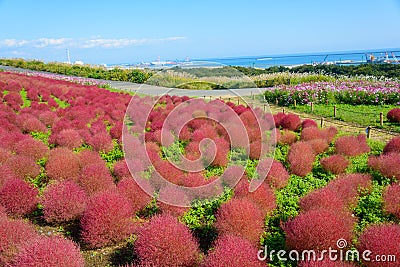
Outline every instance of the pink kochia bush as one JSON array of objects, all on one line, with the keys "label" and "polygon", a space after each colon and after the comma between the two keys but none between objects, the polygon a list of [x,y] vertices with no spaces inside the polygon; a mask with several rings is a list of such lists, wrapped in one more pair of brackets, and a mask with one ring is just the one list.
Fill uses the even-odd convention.
[{"label": "pink kochia bush", "polygon": [[101,192],[92,197],[88,202],[85,210],[81,219],[82,239],[93,248],[101,247],[107,245],[120,241],[126,238],[131,234],[133,227],[132,223],[130,220],[132,213],[132,208],[127,198],[121,195],[115,190],[109,191]]},{"label": "pink kochia bush", "polygon": [[8,214],[16,216],[22,216],[26,215],[30,213],[37,207],[38,201],[38,189],[34,188],[24,181],[20,179],[16,178],[11,178],[6,181],[0,189],[0,205],[6,208]]},{"label": "pink kochia bush", "polygon": [[51,222],[62,222],[71,220],[79,218],[85,209],[87,198],[86,193],[75,182],[71,181],[63,181],[61,182],[57,182],[53,184],[48,185],[45,190],[42,198],[41,203],[43,206],[44,217],[46,221]]},{"label": "pink kochia bush", "polygon": [[306,142],[298,142],[293,144],[290,148],[288,155],[288,161],[290,165],[291,172],[296,175],[304,177],[305,176],[312,171],[314,159],[315,159],[315,153],[310,144]]},{"label": "pink kochia bush", "polygon": [[200,260],[200,253],[198,244],[187,227],[179,222],[177,219],[169,215],[159,215],[152,218],[149,223],[145,225],[139,230],[137,240],[134,245],[134,250],[141,261],[141,266],[157,266],[161,267],[174,266],[197,266]]},{"label": "pink kochia bush", "polygon": [[25,244],[21,249],[13,262],[12,266],[42,266],[46,267],[55,266],[82,267],[84,266],[84,260],[77,245],[73,241],[55,236],[48,237],[39,237],[28,244]]},{"label": "pink kochia bush", "polygon": [[375,156],[371,156],[368,160],[368,165],[374,170],[381,172],[382,175],[388,178],[394,178],[398,180],[400,180],[400,153],[390,153],[388,154],[383,154],[377,157]]},{"label": "pink kochia bush", "polygon": [[281,128],[287,129],[293,131],[295,131],[299,129],[301,125],[301,120],[299,116],[295,114],[288,114],[281,120],[280,125],[283,127]]},{"label": "pink kochia bush", "polygon": [[78,177],[80,170],[80,163],[78,155],[73,152],[73,151],[69,149],[64,147],[59,147],[61,148],[56,148],[50,151],[50,155],[45,167],[47,175],[50,179],[57,180],[72,180],[76,181]]},{"label": "pink kochia bush", "polygon": [[392,152],[399,153],[400,153],[400,137],[395,137],[389,141],[384,148],[383,151],[384,154],[388,154]]},{"label": "pink kochia bush", "polygon": [[66,130],[62,130],[57,136],[56,138],[56,142],[59,146],[68,147],[66,148],[72,149],[77,148],[81,146],[83,142],[83,140],[79,133],[76,130],[72,129],[64,129]]},{"label": "pink kochia bush", "polygon": [[257,256],[258,250],[252,243],[247,240],[243,238],[232,235],[223,235],[216,240],[214,248],[209,254],[205,260],[202,266],[205,267],[220,267],[224,266],[235,267],[240,267],[247,266],[258,267],[267,266],[264,262],[260,261]]},{"label": "pink kochia bush", "polygon": [[366,136],[363,134],[361,134],[356,137],[357,136],[343,136],[338,138],[335,143],[336,152],[345,156],[356,156],[370,151],[370,149],[366,141]]},{"label": "pink kochia bush", "polygon": [[259,206],[250,200],[243,198],[240,199],[234,198],[226,203],[222,204],[217,213],[216,218],[217,220],[215,225],[220,234],[230,234],[239,236],[245,238],[255,245],[259,243],[260,237],[263,231],[264,221],[264,213],[260,210]]},{"label": "pink kochia bush", "polygon": [[384,266],[395,267],[399,266],[400,252],[400,225],[380,224],[382,225],[373,225],[367,228],[361,235],[358,240],[358,251],[364,251],[369,250],[373,253],[370,255],[370,259],[374,259],[378,255],[394,255],[396,260],[391,262],[368,261],[364,261],[365,266],[370,267],[379,267]]},{"label": "pink kochia bush", "polygon": [[34,178],[40,174],[40,169],[39,165],[37,165],[34,159],[30,157],[26,156],[18,155],[16,155],[12,157],[6,162],[6,165],[10,167],[16,176],[22,179],[30,180],[28,179],[33,178]]},{"label": "pink kochia bush", "polygon": [[286,246],[290,249],[299,251],[313,249],[319,251],[330,248],[336,248],[337,240],[344,239],[350,244],[353,236],[354,219],[349,215],[344,215],[333,211],[318,209],[302,213],[293,219],[283,224],[283,229],[286,235]]},{"label": "pink kochia bush", "polygon": [[26,138],[17,143],[16,146],[15,150],[16,154],[25,156],[33,158],[35,160],[37,160],[48,157],[49,153],[49,148],[42,142],[34,139]]},{"label": "pink kochia bush", "polygon": [[391,184],[385,191],[383,195],[384,205],[384,210],[389,213],[394,215],[395,216],[399,219],[400,219],[400,184]]},{"label": "pink kochia bush", "polygon": [[[151,201],[152,197],[145,192],[137,183],[133,178],[128,177],[123,179],[117,184],[117,188],[121,195],[125,196],[129,201],[134,213],[141,210],[142,209]],[[142,183],[144,183],[148,182],[148,180],[143,180]],[[146,185],[150,187],[150,184]]]},{"label": "pink kochia bush", "polygon": [[325,170],[330,172],[334,174],[337,174],[344,173],[349,164],[349,162],[344,156],[336,154],[325,158],[322,158],[320,161],[321,165]]},{"label": "pink kochia bush", "polygon": [[281,162],[274,160],[270,158],[268,158],[260,160],[257,169],[257,174],[258,174],[260,178],[262,178],[266,177],[265,182],[273,188],[281,189],[281,188],[285,187],[288,183],[289,178],[289,174]]},{"label": "pink kochia bush", "polygon": [[397,123],[400,122],[400,108],[395,108],[391,110],[387,113],[387,118],[389,122]]},{"label": "pink kochia bush", "polygon": [[328,210],[335,212],[345,211],[345,204],[338,194],[333,190],[328,187],[326,187],[313,191],[301,198],[299,204],[301,211],[305,211],[321,209]]},{"label": "pink kochia bush", "polygon": [[29,223],[22,220],[9,220],[5,218],[0,218],[0,266],[8,266],[12,260],[18,252],[21,246],[30,243],[32,239],[36,238],[37,234],[33,225]]},{"label": "pink kochia bush", "polygon": [[78,184],[84,189],[86,193],[90,196],[98,192],[112,189],[116,188],[112,177],[108,169],[104,163],[100,163],[98,164],[94,164],[88,165],[82,169],[81,173],[78,180]]}]

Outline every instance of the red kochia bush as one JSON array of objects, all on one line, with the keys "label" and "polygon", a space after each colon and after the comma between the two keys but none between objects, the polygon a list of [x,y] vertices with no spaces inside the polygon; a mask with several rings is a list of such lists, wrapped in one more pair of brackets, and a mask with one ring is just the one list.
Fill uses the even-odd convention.
[{"label": "red kochia bush", "polygon": [[343,201],[350,206],[354,205],[357,201],[357,199],[360,194],[362,190],[370,190],[372,183],[372,177],[368,174],[363,174],[354,173],[350,174],[342,174],[337,178],[332,181],[326,186],[338,194]]},{"label": "red kochia bush", "polygon": [[0,218],[0,266],[8,266],[12,260],[18,252],[20,247],[31,242],[37,235],[35,231],[35,227],[31,224],[22,220],[9,220],[4,218]]},{"label": "red kochia bush", "polygon": [[30,157],[19,155],[15,155],[8,160],[6,164],[19,178],[24,179],[34,178],[40,174],[40,168],[36,163],[34,159]]},{"label": "red kochia bush", "polygon": [[292,131],[285,129],[284,129],[281,134],[280,136],[279,143],[282,144],[289,144],[289,145],[297,141],[297,137],[295,133]]},{"label": "red kochia bush", "polygon": [[79,248],[73,241],[57,236],[51,236],[49,237],[38,237],[30,243],[23,246],[13,262],[12,266],[41,266],[46,267],[55,266],[78,267],[84,267],[84,259],[80,252]]},{"label": "red kochia bush", "polygon": [[399,219],[400,219],[400,184],[394,184],[389,186],[386,190],[383,195],[384,205],[384,209],[385,211],[394,215]]},{"label": "red kochia bush", "polygon": [[327,187],[325,187],[318,190],[314,190],[300,199],[299,206],[302,211],[306,211],[319,209],[330,210],[336,212],[345,210],[345,205],[343,201],[338,194],[334,191]]},{"label": "red kochia bush", "polygon": [[32,158],[35,160],[37,160],[48,157],[49,153],[49,148],[42,142],[41,141],[29,138],[27,138],[20,141],[16,144],[15,152],[20,155],[27,156]]},{"label": "red kochia bush", "polygon": [[114,145],[110,136],[107,132],[101,132],[96,134],[91,138],[90,145],[92,146],[95,151],[99,151],[107,153],[114,149]]},{"label": "red kochia bush", "polygon": [[349,162],[344,156],[336,154],[325,158],[322,158],[320,161],[322,167],[326,170],[334,174],[337,174],[344,173],[349,164]]},{"label": "red kochia bush", "polygon": [[276,208],[276,198],[274,192],[266,183],[262,183],[255,191],[251,192],[249,190],[250,184],[247,180],[247,177],[243,177],[239,182],[235,188],[235,193],[234,198],[242,198],[247,199],[258,205],[264,215],[269,213]]},{"label": "red kochia bush", "polygon": [[111,244],[122,240],[130,235],[132,231],[132,224],[130,220],[132,213],[132,208],[127,198],[121,195],[116,191],[105,191],[97,194],[88,201],[86,208],[81,219],[82,235],[82,239],[93,248],[99,247]]},{"label": "red kochia bush", "polygon": [[287,114],[282,120],[280,124],[283,127],[281,128],[287,129],[293,131],[295,131],[299,129],[301,125],[301,120],[299,116],[295,114]]},{"label": "red kochia bush", "polygon": [[392,152],[399,153],[400,153],[400,137],[394,137],[387,143],[383,150],[383,151],[384,154],[388,154]]},{"label": "red kochia bush", "polygon": [[348,156],[356,156],[370,151],[370,149],[366,141],[366,136],[362,134],[356,137],[354,136],[343,136],[338,138],[335,143],[336,152],[343,155]]},{"label": "red kochia bush", "polygon": [[226,203],[222,204],[217,213],[216,218],[217,218],[216,225],[217,230],[222,234],[231,234],[239,236],[245,238],[251,242],[255,245],[259,243],[260,237],[263,231],[264,221],[264,214],[256,204],[250,200],[244,198],[240,199],[234,198]]},{"label": "red kochia bush", "polygon": [[400,154],[398,153],[391,153],[387,154],[383,154],[378,157],[372,156],[368,159],[368,164],[371,168],[380,172],[386,177],[391,178],[400,179],[400,168],[397,166],[400,166]]},{"label": "red kochia bush", "polygon": [[81,146],[83,142],[83,140],[79,133],[76,130],[72,129],[64,129],[66,130],[62,130],[57,136],[56,139],[56,143],[60,146],[66,147],[70,149],[72,149],[77,148]]},{"label": "red kochia bush", "polygon": [[304,130],[305,128],[314,127],[318,127],[317,123],[314,120],[310,119],[306,119],[302,122],[301,126],[302,124],[302,129]]},{"label": "red kochia bush", "polygon": [[59,147],[51,150],[50,155],[45,167],[47,175],[50,179],[59,180],[77,180],[80,170],[80,166],[79,157],[71,149]]},{"label": "red kochia bush", "polygon": [[118,161],[114,164],[113,169],[113,173],[117,178],[121,179],[125,177],[131,177],[131,174],[128,167],[126,162],[124,158],[123,160]]},{"label": "red kochia bush", "polygon": [[[133,210],[133,212],[136,212],[142,209],[151,201],[152,197],[145,192],[137,183],[134,178],[129,177],[125,177],[127,178],[123,178],[117,185],[117,188],[121,195],[125,196],[128,199]],[[148,180],[142,180],[142,183],[144,183],[148,182]],[[150,185],[151,184],[146,185],[142,184],[142,185],[149,187]]]},{"label": "red kochia bush", "polygon": [[280,189],[284,187],[288,184],[289,176],[290,178],[289,174],[281,162],[280,162],[273,160],[272,164],[265,181],[272,187],[275,188]]},{"label": "red kochia bush", "polygon": [[71,181],[63,181],[48,185],[43,194],[41,202],[43,206],[44,216],[45,220],[49,222],[62,222],[71,220],[79,218],[84,211],[86,204],[87,198],[84,190],[79,187],[75,182]]},{"label": "red kochia bush", "polygon": [[384,224],[380,225],[375,225],[371,226],[364,231],[361,235],[358,240],[358,251],[364,251],[369,250],[373,253],[370,255],[370,259],[374,259],[378,255],[382,256],[385,255],[394,255],[396,260],[392,262],[366,261],[362,262],[368,267],[372,267],[391,266],[395,267],[399,266],[398,260],[400,259],[400,225],[395,225]]},{"label": "red kochia bush", "polygon": [[20,179],[16,178],[9,178],[3,185],[0,189],[0,204],[6,208],[8,214],[18,216],[22,216],[31,213],[36,207],[38,203],[38,190],[32,187],[24,181]]},{"label": "red kochia bush", "polygon": [[108,169],[104,163],[99,164],[94,164],[88,165],[82,169],[82,171],[78,179],[78,183],[85,191],[89,196],[101,191],[104,191],[116,188],[112,177]]},{"label": "red kochia bush", "polygon": [[302,213],[293,219],[282,225],[286,235],[286,245],[289,249],[301,251],[313,249],[319,251],[336,247],[337,240],[344,239],[350,244],[353,236],[353,232],[354,220],[348,215],[339,214],[333,211],[319,209],[317,210],[312,210]]},{"label": "red kochia bush", "polygon": [[205,267],[221,267],[225,266],[234,267],[240,267],[247,266],[258,267],[267,266],[264,262],[260,261],[257,256],[258,251],[256,247],[246,239],[232,235],[223,235],[216,240],[214,249],[209,253],[202,266]]},{"label": "red kochia bush", "polygon": [[387,113],[387,119],[391,122],[396,123],[400,122],[400,108],[395,108],[391,110]]},{"label": "red kochia bush", "polygon": [[314,159],[315,159],[315,153],[311,146],[306,142],[298,142],[293,144],[290,148],[288,155],[288,161],[290,165],[291,172],[296,175],[304,177],[305,176],[312,171]]},{"label": "red kochia bush", "polygon": [[141,261],[141,266],[157,266],[161,267],[174,266],[197,266],[200,260],[200,253],[198,245],[196,241],[187,227],[179,222],[177,219],[169,215],[160,215],[152,218],[149,223],[139,230],[137,241],[134,244],[134,249]]},{"label": "red kochia bush", "polygon": [[81,168],[83,168],[88,165],[95,164],[104,164],[104,160],[100,157],[99,153],[95,151],[85,149],[85,150],[80,151],[78,155],[80,163]]},{"label": "red kochia bush", "polygon": [[325,139],[313,139],[315,140],[310,140],[306,142],[311,146],[315,153],[315,154],[319,154],[325,151],[330,147]]}]

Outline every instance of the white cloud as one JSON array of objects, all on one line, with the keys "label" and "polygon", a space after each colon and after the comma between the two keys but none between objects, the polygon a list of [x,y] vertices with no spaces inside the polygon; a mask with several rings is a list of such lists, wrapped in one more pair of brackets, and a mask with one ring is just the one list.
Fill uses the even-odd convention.
[{"label": "white cloud", "polygon": [[21,47],[32,48],[49,48],[47,47],[56,48],[85,48],[83,49],[99,47],[104,48],[119,48],[138,45],[142,45],[159,43],[170,42],[178,41],[187,39],[184,37],[177,37],[155,38],[156,39],[149,38],[135,39],[121,38],[119,39],[95,37],[96,38],[80,38],[76,39],[70,38],[42,38],[27,40],[8,39],[0,40],[0,48],[4,47],[9,48],[17,48]]}]

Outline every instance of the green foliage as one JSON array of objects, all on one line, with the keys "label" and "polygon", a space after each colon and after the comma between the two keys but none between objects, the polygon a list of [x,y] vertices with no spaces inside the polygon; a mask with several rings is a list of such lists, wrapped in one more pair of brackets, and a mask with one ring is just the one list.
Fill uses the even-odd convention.
[{"label": "green foliage", "polygon": [[35,60],[31,61],[27,61],[20,59],[0,59],[0,65],[10,66],[27,69],[39,71],[43,71],[60,74],[74,76],[99,79],[121,81],[127,81],[139,83],[143,83],[144,82],[151,77],[152,73],[150,71],[136,70],[129,70],[116,68],[109,70],[103,67],[80,66],[62,63],[58,63],[54,62],[46,63],[39,61]]},{"label": "green foliage", "polygon": [[50,130],[45,133],[41,132],[30,132],[30,134],[33,138],[41,141],[45,144],[48,145],[48,139],[51,134],[51,131]]},{"label": "green foliage", "polygon": [[59,99],[57,97],[51,96],[59,106],[59,107],[63,109],[68,107],[71,105],[67,102]]},{"label": "green foliage", "polygon": [[124,153],[120,145],[114,140],[113,141],[114,145],[114,149],[107,153],[101,152],[99,153],[101,157],[105,160],[108,168],[111,169],[114,163],[120,160],[124,157]]},{"label": "green foliage", "polygon": [[384,185],[377,181],[373,180],[373,186],[371,192],[367,193],[360,197],[358,204],[354,211],[355,215],[360,219],[356,227],[356,232],[359,233],[363,231],[368,225],[373,224],[388,222],[393,220],[391,216],[384,213],[383,208],[383,202],[382,195],[385,188],[389,182],[387,178],[383,180]]},{"label": "green foliage", "polygon": [[30,107],[31,106],[31,102],[29,98],[27,96],[27,91],[24,89],[23,88],[20,92],[21,97],[23,101],[23,105],[20,107],[23,108]]},{"label": "green foliage", "polygon": [[366,153],[358,156],[350,157],[349,158],[350,164],[347,169],[347,173],[364,173],[368,172],[369,168],[367,162],[368,164],[368,155],[370,155]]}]

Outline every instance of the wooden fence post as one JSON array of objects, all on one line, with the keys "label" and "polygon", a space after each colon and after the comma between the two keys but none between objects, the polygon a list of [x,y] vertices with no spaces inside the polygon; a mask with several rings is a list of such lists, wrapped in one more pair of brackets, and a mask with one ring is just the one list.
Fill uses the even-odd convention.
[{"label": "wooden fence post", "polygon": [[334,111],[333,116],[336,117],[337,109],[336,110],[336,105],[334,105]]},{"label": "wooden fence post", "polygon": [[296,108],[297,104],[296,100],[294,100],[294,108]]},{"label": "wooden fence post", "polygon": [[283,114],[285,114],[285,108],[282,109]]},{"label": "wooden fence post", "polygon": [[264,112],[266,112],[266,104],[264,104],[263,107]]},{"label": "wooden fence post", "polygon": [[380,126],[383,127],[383,112],[380,112]]},{"label": "wooden fence post", "polygon": [[368,126],[366,129],[367,138],[369,139],[371,135],[371,126]]},{"label": "wooden fence post", "polygon": [[324,123],[324,119],[322,116],[320,122],[320,127],[323,128]]},{"label": "wooden fence post", "polygon": [[276,106],[278,106],[279,103],[277,97],[275,102]]},{"label": "wooden fence post", "polygon": [[311,110],[313,113],[314,110],[314,106],[312,101],[311,103]]}]

